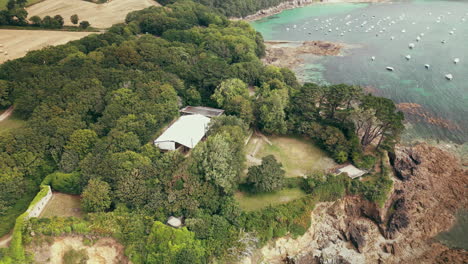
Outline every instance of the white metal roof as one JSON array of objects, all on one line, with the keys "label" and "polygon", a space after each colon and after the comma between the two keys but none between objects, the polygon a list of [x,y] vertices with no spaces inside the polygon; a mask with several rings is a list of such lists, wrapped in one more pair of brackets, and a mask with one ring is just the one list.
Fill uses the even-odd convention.
[{"label": "white metal roof", "polygon": [[356,167],[355,166],[350,164],[342,168],[338,169],[339,173],[347,173],[349,177],[354,179],[355,178],[359,177],[367,173],[367,171],[361,170]]},{"label": "white metal roof", "polygon": [[185,146],[191,148],[195,147],[198,143],[204,136],[208,129],[208,126],[210,122],[210,118],[204,116],[199,114],[190,115],[182,116],[167,129],[162,135],[157,138],[154,142],[156,144],[160,142],[175,142]]}]

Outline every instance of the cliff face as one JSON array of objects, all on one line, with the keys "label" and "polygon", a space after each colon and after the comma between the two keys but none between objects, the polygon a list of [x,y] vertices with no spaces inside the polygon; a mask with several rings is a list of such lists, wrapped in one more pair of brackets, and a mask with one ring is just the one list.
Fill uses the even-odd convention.
[{"label": "cliff face", "polygon": [[449,229],[455,219],[455,213],[460,208],[468,206],[467,188],[468,184],[468,172],[462,167],[457,159],[449,153],[426,144],[420,144],[413,147],[398,146],[394,155],[390,157],[396,173],[394,189],[390,198],[383,209],[359,197],[349,197],[333,203],[320,203],[312,214],[312,226],[304,236],[294,240],[290,238],[281,238],[261,250],[261,254],[267,263],[292,263],[296,264],[317,263],[468,263],[468,252],[460,250],[452,250],[434,241],[433,237],[442,231]]}]

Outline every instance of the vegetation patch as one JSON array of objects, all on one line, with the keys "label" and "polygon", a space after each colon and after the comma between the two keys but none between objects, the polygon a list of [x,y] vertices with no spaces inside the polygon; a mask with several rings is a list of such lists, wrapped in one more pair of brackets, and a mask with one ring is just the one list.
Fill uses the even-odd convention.
[{"label": "vegetation patch", "polygon": [[241,192],[243,191],[236,192],[235,197],[239,204],[241,209],[247,211],[252,211],[261,209],[265,208],[269,206],[273,206],[287,203],[305,196],[306,194],[304,191],[298,188],[286,188],[277,192],[269,193],[253,194],[246,192]]},{"label": "vegetation patch", "polygon": [[256,148],[258,149],[255,154],[255,157],[259,159],[268,155],[274,155],[277,160],[282,163],[287,177],[296,177],[305,175],[314,171],[324,171],[334,166],[335,164],[332,159],[328,157],[326,153],[320,149],[309,139],[298,137],[272,136],[267,138],[271,144],[271,145],[257,136],[252,136],[249,142],[258,142],[255,144],[260,144],[260,148],[251,143],[248,150],[251,154]]}]

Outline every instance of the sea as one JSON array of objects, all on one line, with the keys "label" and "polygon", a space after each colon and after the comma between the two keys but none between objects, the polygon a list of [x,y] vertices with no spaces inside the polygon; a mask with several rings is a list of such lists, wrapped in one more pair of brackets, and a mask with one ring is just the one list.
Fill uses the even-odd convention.
[{"label": "sea", "polygon": [[[365,90],[374,94],[392,99],[405,113],[407,124],[403,138],[404,142],[423,141],[445,142],[462,145],[465,150],[468,139],[468,1],[456,0],[409,0],[387,3],[336,3],[316,4],[290,10],[252,22],[252,26],[263,35],[266,40],[304,41],[319,40],[343,43],[350,47],[343,50],[341,56],[303,56],[305,63],[293,69],[301,81],[325,84],[334,84],[343,83],[363,86]],[[389,71],[386,67],[391,67],[394,71]],[[452,78],[447,80],[449,73]]]},{"label": "sea", "polygon": [[[320,40],[346,44],[341,56],[317,56],[303,55],[304,63],[293,69],[301,81],[323,84],[334,84],[343,83],[363,86],[368,92],[391,99],[404,111],[406,119],[406,128],[402,139],[405,144],[420,141],[432,142],[439,145],[454,146],[466,158],[468,154],[468,0],[404,0],[385,3],[334,3],[316,4],[289,10],[252,22],[252,26],[264,36],[265,40],[277,40],[294,42]],[[467,249],[468,223],[465,210],[459,214],[457,224],[446,232],[434,238],[451,247]],[[393,72],[386,68],[391,67]]]}]

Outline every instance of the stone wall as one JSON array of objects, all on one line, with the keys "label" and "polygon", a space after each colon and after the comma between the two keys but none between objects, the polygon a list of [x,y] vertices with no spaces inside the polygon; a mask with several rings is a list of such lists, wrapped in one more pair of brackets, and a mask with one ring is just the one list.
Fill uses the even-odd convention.
[{"label": "stone wall", "polygon": [[42,212],[52,197],[52,192],[50,186],[47,186],[48,190],[47,194],[41,199],[31,207],[27,210],[28,216],[28,218],[35,217],[39,217],[39,216]]}]

